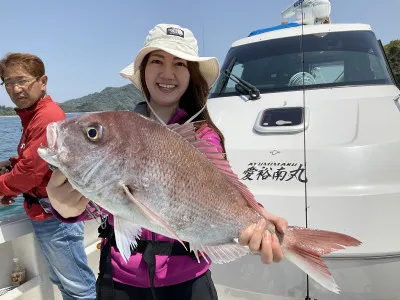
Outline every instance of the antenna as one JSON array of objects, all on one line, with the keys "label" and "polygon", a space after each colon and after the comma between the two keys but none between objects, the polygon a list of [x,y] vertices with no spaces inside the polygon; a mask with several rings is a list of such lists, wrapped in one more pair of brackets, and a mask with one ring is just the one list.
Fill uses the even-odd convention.
[{"label": "antenna", "polygon": [[204,22],[202,25],[202,56],[205,56],[205,46],[204,31]]}]

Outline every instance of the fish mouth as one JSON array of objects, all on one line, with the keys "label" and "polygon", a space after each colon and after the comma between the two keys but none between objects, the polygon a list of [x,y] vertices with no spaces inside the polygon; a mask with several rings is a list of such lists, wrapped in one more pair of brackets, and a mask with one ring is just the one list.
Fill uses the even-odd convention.
[{"label": "fish mouth", "polygon": [[58,153],[57,137],[58,137],[59,128],[58,123],[54,122],[52,123],[51,123],[47,126],[46,131],[47,141],[48,147],[43,146],[45,145],[40,145],[40,147],[38,150],[39,156],[47,162],[56,167],[57,167],[57,163],[56,162],[57,158],[56,157]]},{"label": "fish mouth", "polygon": [[54,122],[49,124],[48,125],[46,131],[48,147],[49,151],[53,153],[57,153],[57,144],[58,128],[58,124]]}]

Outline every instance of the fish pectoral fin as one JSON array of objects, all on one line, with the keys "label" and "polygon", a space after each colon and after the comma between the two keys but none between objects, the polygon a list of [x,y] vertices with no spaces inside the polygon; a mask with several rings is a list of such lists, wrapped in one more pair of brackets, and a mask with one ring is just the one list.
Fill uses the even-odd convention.
[{"label": "fish pectoral fin", "polygon": [[213,263],[220,264],[227,263],[238,259],[250,253],[248,247],[244,247],[236,243],[232,242],[233,243],[226,244],[214,245],[210,245],[194,244],[190,243],[190,248],[194,253],[199,262],[199,252],[208,263],[207,257],[209,257]]},{"label": "fish pectoral fin", "polygon": [[117,247],[122,255],[126,263],[131,254],[131,247],[135,248],[137,244],[137,239],[141,234],[141,226],[130,221],[124,219],[114,215],[114,231],[116,243]]},{"label": "fish pectoral fin", "polygon": [[140,202],[140,200],[134,197],[129,188],[127,185],[121,184],[122,187],[128,197],[139,209],[143,215],[148,217],[151,220],[157,224],[162,227],[168,232],[177,240],[181,243],[186,250],[188,250],[183,242],[170,226],[168,225],[166,221],[162,219],[159,215],[147,207],[147,206]]}]

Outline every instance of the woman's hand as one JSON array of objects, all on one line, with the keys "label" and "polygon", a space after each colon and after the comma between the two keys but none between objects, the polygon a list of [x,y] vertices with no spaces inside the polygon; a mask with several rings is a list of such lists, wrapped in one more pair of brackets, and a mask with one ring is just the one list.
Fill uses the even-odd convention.
[{"label": "woman's hand", "polygon": [[[256,253],[260,253],[262,262],[265,264],[269,264],[273,262],[280,262],[283,258],[283,253],[276,234],[271,234],[267,229],[267,223],[265,219],[261,219],[257,224],[253,224],[249,226],[243,231],[241,233],[239,237],[239,243],[244,246],[248,246],[251,251]],[[272,215],[267,212],[268,220],[272,222],[280,233],[284,234],[287,228],[288,224],[286,220],[282,218]]]},{"label": "woman's hand", "polygon": [[53,207],[62,217],[66,218],[75,217],[81,215],[84,211],[89,201],[89,200],[72,187],[65,176],[58,170],[54,170],[52,175],[48,184],[46,188],[50,202]]}]

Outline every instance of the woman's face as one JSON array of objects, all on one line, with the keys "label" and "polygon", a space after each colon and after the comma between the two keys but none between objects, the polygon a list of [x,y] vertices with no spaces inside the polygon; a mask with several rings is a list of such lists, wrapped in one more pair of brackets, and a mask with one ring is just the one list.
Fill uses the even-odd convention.
[{"label": "woman's face", "polygon": [[150,101],[157,105],[166,107],[175,106],[179,104],[180,99],[188,87],[190,79],[190,74],[188,68],[187,61],[174,56],[162,50],[158,50],[150,53],[148,61],[145,68],[145,79],[146,85],[150,94]]}]

